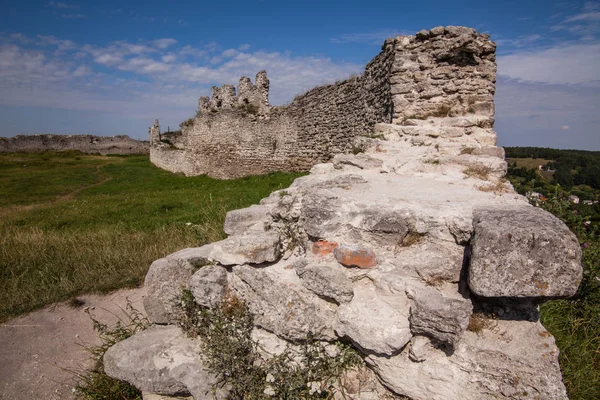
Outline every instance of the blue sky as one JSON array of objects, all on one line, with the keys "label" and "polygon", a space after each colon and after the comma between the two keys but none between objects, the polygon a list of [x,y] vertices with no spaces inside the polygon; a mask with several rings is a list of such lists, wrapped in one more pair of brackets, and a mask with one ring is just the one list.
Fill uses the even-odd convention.
[{"label": "blue sky", "polygon": [[437,1],[420,2],[388,1],[210,1],[74,1],[3,1],[0,19],[0,136],[40,133],[88,133],[104,135],[125,134],[144,140],[154,118],[159,118],[163,127],[176,128],[181,121],[193,115],[199,96],[209,94],[211,85],[236,84],[241,75],[253,76],[261,69],[267,69],[271,83],[271,104],[284,104],[307,89],[361,72],[365,64],[378,53],[385,38],[401,34],[410,34],[439,25],[466,25],[491,34],[498,45],[498,76],[496,100],[496,127],[501,145],[536,146],[600,150],[600,1]]}]

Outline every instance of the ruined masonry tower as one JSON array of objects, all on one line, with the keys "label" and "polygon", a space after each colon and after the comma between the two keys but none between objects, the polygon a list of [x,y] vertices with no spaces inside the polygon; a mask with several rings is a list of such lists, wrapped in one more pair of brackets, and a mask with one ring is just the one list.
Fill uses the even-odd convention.
[{"label": "ruined masonry tower", "polygon": [[304,171],[318,163],[329,161],[334,155],[348,152],[359,147],[362,139],[372,136],[376,123],[391,123],[399,127],[402,135],[409,137],[419,131],[427,130],[431,137],[451,137],[456,141],[474,140],[478,146],[494,146],[497,138],[493,130],[496,70],[495,45],[487,35],[477,33],[473,28],[450,26],[423,30],[412,36],[403,36],[387,39],[382,46],[382,51],[368,63],[361,75],[334,84],[317,87],[295,98],[289,105],[278,107],[269,106],[269,81],[265,70],[257,73],[254,85],[248,77],[240,78],[237,89],[229,84],[212,88],[212,99],[200,96],[197,115],[181,124],[182,134],[162,144],[154,126],[150,160],[159,167],[190,176],[203,174],[226,179],[275,171]]},{"label": "ruined masonry tower", "polygon": [[263,110],[269,106],[268,98],[269,88],[269,82],[266,71],[257,72],[256,79],[256,84],[252,84],[251,80],[247,77],[241,77],[238,84],[237,95],[234,86],[230,84],[226,84],[220,87],[212,86],[212,99],[206,96],[200,97],[198,103],[198,112],[212,111],[216,112],[222,109],[230,109],[236,107],[242,107],[250,105],[254,106],[258,110]]}]

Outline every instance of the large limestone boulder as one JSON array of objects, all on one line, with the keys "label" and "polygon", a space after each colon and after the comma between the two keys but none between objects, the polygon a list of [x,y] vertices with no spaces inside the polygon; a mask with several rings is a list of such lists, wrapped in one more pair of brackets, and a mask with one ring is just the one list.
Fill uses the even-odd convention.
[{"label": "large limestone boulder", "polygon": [[420,284],[407,285],[407,296],[413,300],[410,311],[410,323],[412,333],[416,335],[424,335],[435,339],[440,342],[453,346],[459,341],[469,324],[469,319],[472,313],[473,308],[471,302],[468,298],[464,298],[456,292],[447,291],[446,296],[442,291]]},{"label": "large limestone boulder", "polygon": [[526,297],[545,298],[568,297],[574,295],[582,278],[581,249],[576,237],[563,222],[546,211],[530,206],[507,209],[478,209],[474,211],[471,265],[469,269],[469,286],[474,293],[483,297]]},{"label": "large limestone boulder", "polygon": [[353,300],[349,303],[340,305],[337,314],[337,319],[335,327],[336,333],[341,337],[347,336],[358,348],[368,353],[372,352],[383,355],[391,355],[403,348],[409,341],[412,335],[410,330],[409,317],[410,303],[406,296],[384,296],[378,292],[374,286],[365,284],[355,287]]},{"label": "large limestone boulder", "polygon": [[250,310],[255,316],[255,324],[288,340],[305,340],[312,334],[315,339],[330,340],[336,338],[332,326],[335,314],[333,305],[315,295],[301,286],[294,286],[286,282],[279,282],[273,279],[265,272],[246,265],[234,267],[231,279],[232,288],[249,306]]},{"label": "large limestone boulder", "polygon": [[194,297],[196,303],[205,307],[213,307],[217,305],[225,298],[227,290],[227,272],[224,267],[216,265],[208,265],[203,267],[202,267],[192,275],[188,283],[188,287]]},{"label": "large limestone boulder", "polygon": [[178,396],[192,395],[196,400],[207,399],[227,399],[227,388],[217,388],[214,396],[217,378],[204,368],[198,349],[198,343],[196,339],[189,339],[177,326],[153,326],[111,347],[105,354],[103,359],[105,372],[111,377],[129,382],[143,391],[161,395]]},{"label": "large limestone boulder", "polygon": [[144,300],[144,308],[150,321],[156,323],[171,323],[176,321],[176,317],[178,310],[178,303],[184,289],[186,289],[189,280],[199,267],[211,262],[210,255],[213,246],[212,244],[197,248],[193,248],[185,249],[153,262],[145,278],[145,284],[147,295]]}]

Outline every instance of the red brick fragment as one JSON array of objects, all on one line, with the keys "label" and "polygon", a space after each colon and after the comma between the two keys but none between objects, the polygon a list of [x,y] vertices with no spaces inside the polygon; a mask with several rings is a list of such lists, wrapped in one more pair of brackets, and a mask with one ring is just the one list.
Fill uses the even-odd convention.
[{"label": "red brick fragment", "polygon": [[319,240],[321,241],[314,242],[312,248],[312,250],[313,254],[318,255],[324,256],[325,255],[331,254],[338,245],[338,243],[326,241],[327,240]]},{"label": "red brick fragment", "polygon": [[353,245],[340,245],[334,249],[334,254],[338,262],[347,267],[372,268],[377,265],[375,254],[371,249]]}]

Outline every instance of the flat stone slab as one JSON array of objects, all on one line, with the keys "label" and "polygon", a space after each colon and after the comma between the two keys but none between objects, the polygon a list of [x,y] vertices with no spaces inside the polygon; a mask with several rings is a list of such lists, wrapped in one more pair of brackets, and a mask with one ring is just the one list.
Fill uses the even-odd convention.
[{"label": "flat stone slab", "polygon": [[550,213],[536,207],[522,207],[507,209],[478,209],[474,210],[472,249],[472,255],[468,278],[469,286],[475,294],[485,297],[533,297],[544,298],[567,297],[574,295],[582,278],[581,256],[582,252],[577,238],[564,223]]}]

